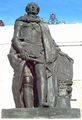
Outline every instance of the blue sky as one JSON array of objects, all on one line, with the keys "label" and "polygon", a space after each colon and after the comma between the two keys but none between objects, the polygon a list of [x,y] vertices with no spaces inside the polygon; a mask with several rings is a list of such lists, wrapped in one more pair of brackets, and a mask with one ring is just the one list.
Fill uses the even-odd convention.
[{"label": "blue sky", "polygon": [[39,16],[42,18],[44,18],[44,20],[48,20],[49,19],[49,15],[52,13],[56,13],[56,15],[58,19],[58,20],[62,21],[66,21],[66,23],[82,23],[82,0],[1,0],[0,3],[0,19],[2,19],[5,23],[7,25],[14,24],[16,18],[17,18],[25,14],[25,8],[27,4],[27,3],[32,2],[36,2],[40,7],[40,11]]}]

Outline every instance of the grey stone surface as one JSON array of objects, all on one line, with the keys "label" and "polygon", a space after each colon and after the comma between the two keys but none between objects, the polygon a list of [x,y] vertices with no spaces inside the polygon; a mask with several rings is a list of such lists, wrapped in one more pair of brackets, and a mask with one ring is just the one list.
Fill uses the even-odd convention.
[{"label": "grey stone surface", "polygon": [[63,109],[49,108],[14,108],[16,109],[12,108],[14,109],[2,109],[2,118],[80,118],[80,110],[78,109]]},{"label": "grey stone surface", "polygon": [[[20,107],[28,108],[42,106],[56,107],[57,106],[65,108],[70,107],[70,101],[72,89],[71,87],[73,82],[72,83],[73,73],[73,59],[68,56],[67,54],[63,53],[57,44],[56,44],[51,35],[48,26],[48,24],[41,19],[38,15],[39,11],[39,7],[36,3],[32,2],[28,4],[27,5],[25,9],[26,14],[25,14],[21,17],[17,18],[14,25],[14,32],[13,37],[11,42],[11,46],[10,50],[8,54],[8,57],[10,64],[14,71],[13,78],[12,87],[12,91],[15,104],[16,108],[22,108]],[[59,97],[58,99],[56,98]]]}]

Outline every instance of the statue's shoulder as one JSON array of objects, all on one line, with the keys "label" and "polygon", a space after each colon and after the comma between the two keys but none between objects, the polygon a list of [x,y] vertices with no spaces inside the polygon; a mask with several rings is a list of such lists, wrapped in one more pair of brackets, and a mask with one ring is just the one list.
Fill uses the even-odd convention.
[{"label": "statue's shoulder", "polygon": [[49,31],[48,23],[44,21],[41,21],[40,23],[42,27],[43,28],[44,28]]},{"label": "statue's shoulder", "polygon": [[23,25],[26,20],[26,16],[22,16],[18,18],[15,20],[15,25]]},{"label": "statue's shoulder", "polygon": [[26,15],[22,16],[20,16],[20,17],[15,20],[17,21],[26,21]]}]

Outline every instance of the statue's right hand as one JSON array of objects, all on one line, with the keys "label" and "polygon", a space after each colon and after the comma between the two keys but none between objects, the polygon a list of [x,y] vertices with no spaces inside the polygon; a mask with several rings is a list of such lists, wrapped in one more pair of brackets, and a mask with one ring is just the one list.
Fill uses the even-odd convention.
[{"label": "statue's right hand", "polygon": [[20,56],[22,59],[27,60],[27,55],[25,51],[21,51]]}]

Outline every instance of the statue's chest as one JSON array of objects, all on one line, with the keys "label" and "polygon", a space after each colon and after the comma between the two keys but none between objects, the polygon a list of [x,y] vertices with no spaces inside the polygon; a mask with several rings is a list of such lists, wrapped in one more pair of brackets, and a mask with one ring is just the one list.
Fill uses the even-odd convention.
[{"label": "statue's chest", "polygon": [[23,37],[25,39],[34,41],[39,42],[37,40],[41,39],[41,30],[39,24],[35,23],[27,23],[29,24],[25,24],[22,26],[21,33],[21,37]]}]

